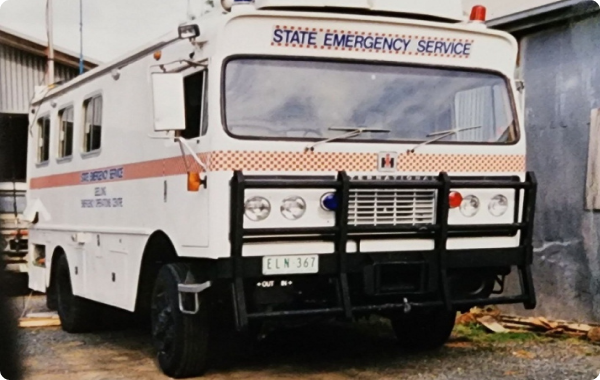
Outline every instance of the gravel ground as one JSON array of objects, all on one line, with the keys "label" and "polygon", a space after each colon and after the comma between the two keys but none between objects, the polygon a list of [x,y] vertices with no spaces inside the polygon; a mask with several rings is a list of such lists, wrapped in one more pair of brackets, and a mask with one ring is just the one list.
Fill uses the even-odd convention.
[{"label": "gravel ground", "polygon": [[[224,343],[213,363],[213,367],[205,378],[210,379],[321,379],[332,380],[352,378],[361,379],[401,379],[405,380],[428,379],[456,379],[479,380],[483,379],[592,380],[600,373],[600,347],[576,339],[552,339],[533,336],[518,336],[500,339],[478,332],[457,330],[450,342],[438,352],[425,354],[407,354],[397,348],[390,326],[380,320],[352,324],[328,323],[274,332],[256,346],[242,345],[233,340]],[[139,330],[103,331],[91,334],[70,335],[57,328],[21,330],[20,337],[28,379],[61,380],[151,380],[166,379],[156,369],[147,332]],[[35,296],[32,305],[42,308],[43,298]],[[23,301],[16,301],[17,310]]]}]

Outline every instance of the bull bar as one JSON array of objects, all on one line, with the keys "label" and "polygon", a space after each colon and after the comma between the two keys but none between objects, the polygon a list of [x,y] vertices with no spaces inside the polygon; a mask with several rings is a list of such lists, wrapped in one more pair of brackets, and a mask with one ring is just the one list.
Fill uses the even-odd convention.
[{"label": "bull bar", "polygon": [[[231,255],[229,259],[218,261],[218,277],[230,279],[236,326],[240,331],[247,327],[249,320],[285,317],[321,315],[341,315],[351,320],[355,313],[387,311],[429,307],[444,307],[449,310],[494,304],[514,304],[521,303],[528,309],[535,309],[536,299],[531,269],[533,258],[533,248],[532,244],[537,185],[534,173],[527,172],[525,182],[516,177],[485,177],[474,179],[467,177],[451,177],[444,172],[427,180],[352,180],[346,172],[340,171],[336,177],[274,177],[246,176],[240,171],[236,171],[231,181],[231,200],[230,229]],[[261,257],[243,257],[243,247],[246,242],[289,241],[315,240],[315,234],[321,240],[334,242],[334,254],[320,255],[319,275],[329,275],[336,278],[339,286],[337,305],[333,307],[299,310],[260,312],[248,312],[244,279],[263,277]],[[244,228],[244,213],[245,193],[246,189],[335,189],[339,200],[339,207],[336,213],[334,226],[311,228],[280,228],[250,229]],[[353,305],[350,295],[348,273],[359,273],[365,267],[365,258],[377,257],[385,261],[402,261],[419,257],[430,269],[432,285],[438,294],[435,300],[419,302],[409,302],[405,297],[401,303]],[[355,189],[437,190],[435,223],[422,225],[366,226],[348,225],[350,191]],[[448,225],[450,191],[468,189],[515,189],[515,218],[512,224],[460,225]],[[448,269],[458,269],[502,266],[517,267],[520,286],[520,295],[469,299],[452,299]],[[408,236],[432,239],[435,243],[432,251],[396,252],[392,250],[380,253],[347,253],[347,244],[354,234],[377,234],[377,238],[400,238]],[[446,245],[449,237],[513,236],[520,232],[518,247],[506,248],[449,250]]]}]

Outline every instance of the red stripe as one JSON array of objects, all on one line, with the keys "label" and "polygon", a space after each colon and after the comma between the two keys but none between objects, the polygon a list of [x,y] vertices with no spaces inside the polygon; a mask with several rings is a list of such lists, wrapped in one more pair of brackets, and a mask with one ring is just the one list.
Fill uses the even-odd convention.
[{"label": "red stripe", "polygon": [[[171,157],[173,158],[162,159],[102,168],[40,177],[31,179],[30,188],[35,189],[49,188],[80,185],[87,185],[95,183],[107,183],[120,181],[146,179],[160,177],[186,174],[187,170],[184,162],[181,157]],[[81,178],[83,173],[109,170],[123,168],[123,178],[115,179],[109,179],[100,181],[82,182]],[[191,170],[200,171],[200,168],[191,156],[186,156],[191,167]]]}]

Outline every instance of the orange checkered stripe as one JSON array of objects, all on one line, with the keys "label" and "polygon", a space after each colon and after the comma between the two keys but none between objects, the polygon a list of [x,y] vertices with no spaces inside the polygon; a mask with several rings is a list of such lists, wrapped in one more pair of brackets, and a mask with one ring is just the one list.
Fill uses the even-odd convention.
[{"label": "orange checkered stripe", "polygon": [[[208,164],[209,172],[234,171],[238,170],[260,172],[325,172],[338,171],[361,172],[377,172],[379,154],[365,153],[290,152],[230,151],[217,151],[199,154],[200,159]],[[190,155],[184,160],[181,156],[90,170],[33,178],[30,184],[31,189],[37,189],[145,179],[186,174],[189,171],[202,171]],[[410,154],[402,153],[397,158],[397,172],[438,173],[442,171],[468,173],[521,173],[525,171],[525,155],[478,155],[456,154]],[[116,168],[123,169],[123,178],[89,182],[82,182],[82,175],[87,172],[109,171]]]}]

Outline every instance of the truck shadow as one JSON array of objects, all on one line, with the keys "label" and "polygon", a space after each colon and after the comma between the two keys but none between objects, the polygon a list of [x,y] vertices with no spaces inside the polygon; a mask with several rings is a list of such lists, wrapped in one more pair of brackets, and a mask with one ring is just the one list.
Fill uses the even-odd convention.
[{"label": "truck shadow", "polygon": [[[417,371],[423,360],[437,360],[449,355],[455,356],[468,355],[470,350],[445,347],[438,351],[425,353],[409,353],[400,350],[391,328],[385,321],[377,319],[366,322],[352,323],[325,322],[308,325],[302,327],[279,329],[272,332],[262,341],[252,343],[236,334],[220,334],[212,349],[209,377],[223,377],[244,375],[253,378],[264,378],[291,375],[297,376],[344,372],[349,375],[365,371],[383,371],[387,368],[404,368]],[[142,365],[149,366],[154,357],[150,336],[147,331],[136,329],[126,329],[119,331],[108,331],[85,335],[99,345],[110,344],[115,350],[112,355],[120,355],[127,352],[130,358]]]},{"label": "truck shadow", "polygon": [[20,273],[6,272],[4,274],[5,278],[3,287],[3,291],[6,296],[11,297],[23,296],[27,295],[31,292],[28,288],[28,277],[26,273]]},{"label": "truck shadow", "polygon": [[444,349],[437,352],[414,354],[401,351],[390,326],[382,320],[378,319],[374,321],[354,323],[340,323],[334,322],[313,324],[298,328],[277,330],[268,335],[263,341],[250,345],[237,345],[234,350],[226,351],[226,344],[216,348],[218,352],[226,352],[226,354],[221,354],[213,360],[211,373],[224,374],[241,371],[257,371],[273,375],[291,373],[296,375],[343,371],[350,374],[355,370],[361,370],[367,368],[387,368],[404,363],[408,364],[416,358],[440,356],[444,354]]}]

